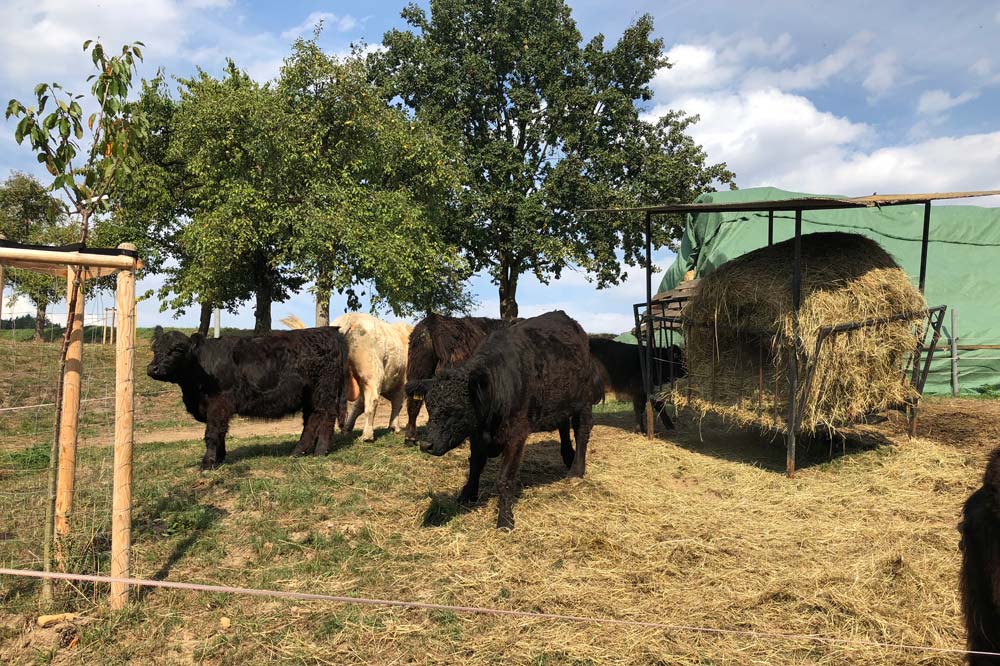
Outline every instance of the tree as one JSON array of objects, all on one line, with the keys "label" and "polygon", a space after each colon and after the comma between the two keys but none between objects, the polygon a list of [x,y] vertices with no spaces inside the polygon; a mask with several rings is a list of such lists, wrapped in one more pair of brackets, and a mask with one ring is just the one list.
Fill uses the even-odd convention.
[{"label": "tree", "polygon": [[153,129],[138,150],[143,161],[132,169],[115,196],[121,206],[102,229],[102,238],[131,239],[158,258],[147,265],[168,276],[160,295],[165,304],[179,310],[199,301],[228,309],[255,297],[257,331],[270,330],[270,305],[312,281],[322,310],[327,310],[331,291],[347,294],[349,308],[359,309],[363,295],[375,306],[404,314],[414,311],[465,309],[470,301],[463,282],[471,272],[454,245],[445,241],[449,225],[457,221],[459,179],[456,159],[434,129],[387,105],[381,92],[372,86],[365,61],[356,57],[343,61],[322,52],[314,40],[297,40],[275,86],[256,84],[231,61],[220,80],[204,72],[180,82],[178,99],[171,99],[160,79],[146,84],[138,103]]},{"label": "tree", "polygon": [[[430,14],[412,3],[401,13],[412,31],[390,30],[384,37],[385,53],[373,56],[378,77],[386,83],[389,99],[397,96],[417,117],[436,124],[459,143],[468,176],[463,203],[468,222],[463,228],[460,243],[474,269],[488,271],[499,290],[501,317],[517,317],[516,293],[519,277],[527,271],[546,283],[572,263],[592,273],[599,288],[618,283],[624,276],[617,250],[629,266],[644,262],[641,250],[642,227],[636,219],[608,219],[578,212],[586,208],[691,200],[697,193],[734,180],[724,164],[707,165],[706,154],[685,132],[697,118],[672,111],[653,123],[640,118],[641,105],[653,97],[649,84],[658,68],[667,66],[662,40],[653,38],[653,21],[647,14],[631,25],[614,47],[606,51],[602,34],[584,44],[564,0],[430,0]],[[679,233],[675,222],[657,226],[656,239],[662,245]]]},{"label": "tree", "polygon": [[295,221],[297,231],[292,262],[315,281],[320,311],[328,301],[332,289],[347,295],[350,309],[359,309],[361,295],[368,295],[374,308],[387,308],[400,315],[432,311],[466,311],[472,302],[464,283],[472,271],[448,238],[456,235],[459,218],[458,193],[462,181],[459,161],[454,151],[429,124],[410,118],[385,102],[383,92],[372,85],[368,64],[359,54],[342,60],[324,53],[317,44],[318,28],[312,40],[297,40],[279,78],[278,92],[287,116],[285,145],[293,147],[288,165],[296,182],[294,201],[287,212]]},{"label": "tree", "polygon": [[[25,173],[12,173],[4,183],[0,184],[0,231],[7,239],[22,243],[50,245],[60,245],[72,243],[80,237],[78,228],[68,225],[63,203],[51,195],[37,179]],[[34,341],[41,341],[48,306],[62,299],[66,292],[66,279],[22,269],[12,269],[7,273],[15,297],[25,297],[36,307],[34,322]]]}]

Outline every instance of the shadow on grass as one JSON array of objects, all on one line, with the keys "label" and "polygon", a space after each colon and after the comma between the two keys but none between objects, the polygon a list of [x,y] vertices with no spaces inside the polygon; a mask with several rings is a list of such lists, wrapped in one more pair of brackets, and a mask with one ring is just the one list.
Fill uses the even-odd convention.
[{"label": "shadow on grass", "polygon": [[[159,539],[183,534],[183,538],[176,542],[164,562],[150,578],[154,580],[164,580],[173,568],[205,535],[209,528],[229,513],[225,510],[213,505],[202,503],[198,489],[185,483],[175,485],[163,496],[157,498],[151,507],[140,505],[134,522],[136,535],[140,538]],[[142,599],[153,593],[157,588],[147,588],[140,589],[139,598]]]},{"label": "shadow on grass", "polygon": [[[425,512],[422,523],[423,527],[441,527],[457,516],[483,507],[496,492],[499,466],[499,457],[488,461],[480,480],[479,499],[475,504],[467,507],[458,503],[457,496],[467,477],[467,467],[463,471],[463,475],[454,492],[431,493],[431,503]],[[520,470],[518,487],[515,497],[515,503],[523,489],[551,484],[565,479],[567,470],[560,455],[560,443],[557,438],[528,443]],[[468,442],[459,447],[468,451]]]},{"label": "shadow on grass", "polygon": [[[784,434],[728,425],[714,416],[708,416],[700,421],[683,412],[675,430],[664,433],[661,427],[657,429],[657,439],[665,439],[690,451],[778,472],[783,474],[786,470],[786,438]],[[837,435],[818,433],[814,435],[800,434],[796,443],[796,469],[800,470],[828,463],[838,458],[892,445],[892,440],[880,433],[861,427],[847,430]]]},{"label": "shadow on grass", "polygon": [[[237,447],[227,451],[225,463],[226,465],[256,458],[275,458],[290,457],[293,450],[298,443],[298,438],[281,441],[274,441],[242,444]],[[336,433],[331,439],[328,453],[332,453],[350,445],[354,443],[356,438],[350,434]],[[302,457],[314,456],[311,452]]]}]

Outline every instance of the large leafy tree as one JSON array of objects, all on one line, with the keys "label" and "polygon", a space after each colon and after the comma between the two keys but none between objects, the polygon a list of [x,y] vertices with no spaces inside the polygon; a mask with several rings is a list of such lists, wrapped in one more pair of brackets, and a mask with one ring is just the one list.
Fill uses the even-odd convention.
[{"label": "large leafy tree", "polygon": [[[674,111],[653,122],[641,118],[641,105],[651,99],[650,81],[658,69],[667,65],[662,40],[653,37],[653,21],[648,15],[637,19],[610,50],[601,34],[585,44],[564,0],[430,0],[430,13],[411,3],[402,13],[411,30],[390,30],[383,39],[386,52],[373,57],[390,93],[421,118],[437,125],[460,144],[467,175],[464,203],[467,219],[459,241],[476,270],[487,270],[499,288],[501,317],[517,317],[516,293],[519,277],[529,271],[545,283],[571,264],[592,273],[599,287],[614,284],[624,277],[619,252],[629,266],[642,262],[642,226],[637,219],[580,214],[583,208],[690,200],[700,192],[734,180],[724,164],[708,165],[705,153],[685,131],[697,119]],[[666,243],[679,232],[670,221],[656,229],[657,243]]]},{"label": "large leafy tree", "polygon": [[[62,245],[72,243],[79,239],[79,227],[69,224],[63,202],[52,196],[44,185],[32,176],[22,173],[13,173],[0,186],[0,231],[7,239],[22,243],[46,245]],[[41,342],[48,306],[60,300],[66,295],[66,279],[24,269],[11,269],[7,274],[15,298],[22,297],[30,301],[36,308],[34,339]]]},{"label": "large leafy tree", "polygon": [[398,314],[435,310],[451,311],[467,309],[470,301],[463,283],[471,272],[454,245],[448,241],[459,221],[458,194],[461,183],[458,157],[433,128],[386,104],[382,92],[373,86],[366,61],[356,56],[341,60],[322,51],[314,39],[297,41],[281,72],[277,91],[283,108],[288,115],[285,145],[291,148],[289,165],[296,187],[288,213],[297,225],[292,257],[295,265],[315,282],[320,314],[327,309],[331,290],[346,294],[349,308],[358,309],[361,295],[367,295],[374,306],[388,308]]},{"label": "large leafy tree", "polygon": [[347,294],[349,308],[358,309],[365,295],[374,306],[404,314],[431,309],[456,310],[469,305],[463,282],[471,272],[455,246],[445,241],[449,225],[458,220],[458,162],[434,129],[389,106],[371,82],[365,61],[357,57],[341,60],[324,53],[313,40],[297,40],[275,86],[257,84],[231,62],[220,80],[202,72],[190,79],[180,79],[179,96],[172,99],[160,80],[146,84],[139,104],[150,121],[151,134],[139,149],[142,159],[118,193],[119,210],[107,227],[106,238],[133,239],[155,257],[148,266],[168,276],[160,295],[167,305],[180,310],[196,302],[232,309],[254,297],[258,332],[269,330],[271,305],[311,281],[326,317],[331,291]]}]

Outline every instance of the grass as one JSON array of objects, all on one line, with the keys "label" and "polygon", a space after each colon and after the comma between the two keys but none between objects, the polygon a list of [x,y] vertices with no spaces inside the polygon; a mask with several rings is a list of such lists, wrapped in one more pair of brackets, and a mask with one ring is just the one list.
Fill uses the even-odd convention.
[{"label": "grass", "polygon": [[[454,502],[468,465],[465,447],[440,458],[426,456],[383,429],[372,444],[338,435],[329,457],[288,458],[295,437],[231,438],[227,464],[212,472],[199,472],[200,441],[143,442],[135,450],[132,570],[138,577],[653,621],[671,624],[822,635],[857,640],[957,648],[963,644],[956,590],[959,557],[955,527],[962,503],[980,479],[983,460],[994,440],[997,410],[987,401],[929,400],[924,425],[934,438],[909,440],[890,429],[882,447],[848,447],[835,459],[822,441],[803,451],[796,480],[783,477],[784,449],[778,444],[686,418],[670,436],[651,442],[633,432],[631,405],[611,402],[599,406],[584,480],[565,480],[555,433],[536,435],[527,450],[513,533],[496,532],[496,461],[485,471],[481,504],[467,509]],[[0,584],[0,662],[78,664],[444,663],[495,664],[959,664],[955,657],[884,649],[472,615],[373,608],[148,589],[123,613],[108,610],[104,586],[58,586],[57,611],[79,610],[75,647],[54,630],[5,629],[4,617],[33,618],[39,611],[36,582],[2,577]],[[0,451],[0,563],[17,566],[39,566],[49,432],[6,424]],[[111,464],[109,446],[80,448],[71,550],[73,570],[108,573]],[[159,423],[193,424],[173,393],[138,415],[141,430]],[[16,364],[17,386],[28,386],[33,373]],[[139,378],[138,392],[161,388]],[[32,361],[36,380],[45,357]],[[979,408],[981,421],[964,417]]]},{"label": "grass", "polygon": [[[789,482],[780,472],[784,450],[770,443],[688,422],[675,437],[651,443],[631,431],[631,406],[612,402],[599,414],[585,480],[565,480],[554,434],[536,435],[526,457],[515,532],[496,532],[495,461],[486,468],[481,505],[463,510],[454,501],[466,468],[464,449],[436,459],[405,446],[400,436],[382,431],[373,444],[340,437],[328,458],[287,458],[292,439],[250,438],[231,442],[231,463],[209,473],[198,473],[199,441],[145,444],[136,456],[133,571],[140,577],[645,620],[675,624],[813,634],[872,641],[954,647],[963,645],[955,587],[958,563],[956,524],[960,505],[978,479],[985,450],[961,450],[919,438],[829,459],[825,450],[806,452],[799,478]],[[435,612],[378,609],[163,590],[148,591],[124,614],[107,610],[102,589],[61,590],[60,609],[77,609],[89,616],[75,648],[54,651],[56,663],[241,663],[702,664],[956,664],[955,658],[900,651]],[[82,449],[79,486],[95,493],[82,507],[107,502],[105,450]],[[35,587],[7,579],[0,582],[7,612],[35,613]],[[2,519],[15,530],[41,528],[35,510],[22,506]],[[94,529],[95,568],[106,571],[106,525]],[[30,661],[30,650],[5,654],[0,657]],[[13,481],[0,478],[0,492]]]}]

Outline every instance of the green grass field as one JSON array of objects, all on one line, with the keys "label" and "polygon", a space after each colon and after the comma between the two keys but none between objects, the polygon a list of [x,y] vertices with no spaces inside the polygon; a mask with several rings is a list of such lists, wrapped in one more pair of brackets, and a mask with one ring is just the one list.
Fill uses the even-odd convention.
[{"label": "green grass field", "polygon": [[[633,432],[631,406],[612,402],[598,407],[586,478],[566,481],[554,433],[534,436],[527,452],[513,533],[496,532],[495,461],[486,468],[481,505],[465,510],[454,502],[467,468],[465,447],[439,458],[423,455],[383,428],[373,444],[339,435],[328,458],[288,458],[295,436],[232,438],[227,465],[200,473],[201,441],[151,441],[171,423],[191,425],[173,394],[138,419],[153,434],[136,447],[132,574],[157,579],[580,615],[763,632],[786,632],[869,641],[960,648],[964,641],[957,600],[957,522],[961,503],[978,483],[983,462],[996,434],[997,404],[985,401],[929,401],[923,438],[907,440],[896,424],[879,432],[883,446],[849,446],[832,460],[824,444],[803,452],[798,478],[785,479],[781,444],[687,419],[676,432],[651,442]],[[374,608],[167,590],[143,590],[123,613],[108,609],[105,586],[57,584],[56,611],[77,611],[82,618],[45,630],[27,627],[40,610],[36,580],[1,578],[0,591],[0,663],[108,664],[431,664],[960,664],[959,657],[905,650],[440,612]],[[16,428],[7,423],[0,461],[0,561],[5,565],[40,567],[47,433],[33,444],[6,445]],[[108,573],[111,465],[109,445],[81,446],[69,569]],[[161,388],[140,378],[139,392]]]}]

